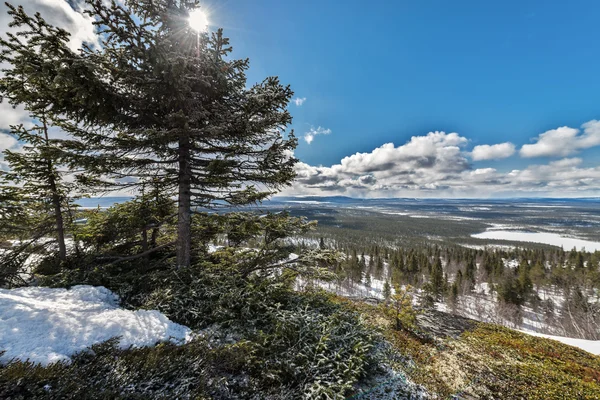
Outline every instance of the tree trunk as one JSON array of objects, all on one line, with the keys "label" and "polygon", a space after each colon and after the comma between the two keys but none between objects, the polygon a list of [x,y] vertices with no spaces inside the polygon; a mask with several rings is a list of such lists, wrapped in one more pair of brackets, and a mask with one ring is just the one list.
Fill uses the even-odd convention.
[{"label": "tree trunk", "polygon": [[154,227],[151,232],[150,247],[152,248],[156,247],[156,244],[159,232],[159,228],[158,227]]},{"label": "tree trunk", "polygon": [[142,231],[142,251],[145,252],[148,250],[148,229],[146,228],[145,227]]},{"label": "tree trunk", "polygon": [[[52,202],[54,209],[57,238],[59,250],[59,258],[62,262],[66,260],[66,250],[63,215],[62,214],[61,197],[57,189],[55,173],[51,160],[47,158],[48,182],[52,197]],[[45,118],[42,118],[45,141],[47,147],[49,144],[49,139],[47,126]]]},{"label": "tree trunk", "polygon": [[[156,220],[154,222],[155,226],[153,227],[151,232],[150,247],[152,248],[156,247],[156,244],[159,233],[159,222],[160,221]],[[158,182],[155,178],[154,183],[154,195],[155,205],[158,206],[160,201],[159,195],[160,191],[159,184],[158,186]]]},{"label": "tree trunk", "polygon": [[190,266],[191,260],[191,179],[190,156],[190,140],[187,134],[179,138],[179,167],[178,184],[179,188],[178,199],[178,225],[177,248],[177,264],[179,268]]},{"label": "tree trunk", "polygon": [[[66,248],[64,230],[64,224],[62,214],[60,196],[55,191],[52,196],[52,200],[54,205],[55,213],[56,224],[58,245],[59,249],[59,258],[62,262],[66,260]],[[55,184],[54,187],[55,190]]]}]

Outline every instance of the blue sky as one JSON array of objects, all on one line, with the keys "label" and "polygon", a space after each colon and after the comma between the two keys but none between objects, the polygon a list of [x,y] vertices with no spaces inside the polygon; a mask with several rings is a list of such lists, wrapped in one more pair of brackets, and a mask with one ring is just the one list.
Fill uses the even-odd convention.
[{"label": "blue sky", "polygon": [[296,152],[299,157],[312,164],[330,164],[355,151],[368,151],[385,142],[403,143],[412,136],[438,130],[466,135],[477,145],[509,140],[516,144],[528,143],[533,136],[561,125],[576,126],[600,116],[600,79],[598,71],[600,52],[599,2],[533,1],[373,1],[326,1],[229,1],[212,8],[211,20],[224,27],[232,42],[236,55],[252,59],[250,79],[256,81],[267,75],[277,75],[308,101],[299,109],[294,109],[294,128],[301,134],[311,126],[322,126],[333,130],[333,135],[320,137],[310,146],[302,143]]},{"label": "blue sky", "polygon": [[[599,1],[372,1],[254,1],[230,0],[206,5],[213,25],[223,26],[234,47],[235,56],[251,58],[250,82],[268,75],[277,75],[292,86],[298,97],[307,99],[301,107],[291,106],[296,134],[301,138],[311,127],[329,129],[330,135],[317,135],[310,145],[301,139],[295,155],[308,165],[328,167],[357,152],[368,153],[387,142],[400,146],[414,137],[433,131],[456,132],[470,141],[463,150],[470,151],[474,146],[510,142],[516,147],[515,155],[499,160],[471,161],[471,169],[491,168],[505,172],[560,160],[561,156],[523,158],[518,153],[522,145],[533,143],[538,134],[564,126],[578,128],[585,122],[600,118],[600,50]],[[589,146],[567,155],[581,158],[580,167],[598,167],[599,147]]]},{"label": "blue sky", "polygon": [[[412,1],[256,0],[203,0],[212,29],[222,26],[234,47],[234,56],[250,58],[249,84],[274,74],[292,87],[298,99],[305,99],[301,105],[290,104],[294,129],[300,141],[294,155],[300,159],[298,182],[288,192],[306,194],[343,194],[355,196],[417,196],[428,197],[540,195],[600,196],[600,124],[592,122],[600,117],[600,23],[600,1]],[[75,13],[67,19],[82,40],[89,40],[89,30]],[[31,2],[66,13],[63,0],[21,0],[26,5]],[[314,134],[310,143],[303,139],[312,130]],[[551,130],[542,141],[537,136]],[[532,145],[526,152],[521,146]]]}]

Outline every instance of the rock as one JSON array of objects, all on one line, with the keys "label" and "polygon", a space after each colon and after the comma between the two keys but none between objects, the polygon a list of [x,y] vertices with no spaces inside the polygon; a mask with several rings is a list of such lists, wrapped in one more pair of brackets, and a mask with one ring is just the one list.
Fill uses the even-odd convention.
[{"label": "rock", "polygon": [[477,321],[459,316],[431,309],[428,309],[417,315],[417,324],[420,330],[437,338],[444,338],[449,337],[456,338],[459,336],[465,331],[473,329],[477,323]]}]

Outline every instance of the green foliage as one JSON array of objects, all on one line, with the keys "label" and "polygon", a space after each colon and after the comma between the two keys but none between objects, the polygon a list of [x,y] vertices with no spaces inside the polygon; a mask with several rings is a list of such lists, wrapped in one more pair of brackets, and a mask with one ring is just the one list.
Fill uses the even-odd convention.
[{"label": "green foliage", "polygon": [[396,286],[394,294],[391,297],[390,301],[381,305],[383,312],[394,321],[394,325],[397,330],[405,328],[414,328],[416,323],[416,312],[413,307],[412,302],[414,289],[409,285],[404,287]]},{"label": "green foliage", "polygon": [[[238,346],[241,359],[228,355],[223,364],[227,365],[228,373],[246,380],[247,387],[233,387],[229,393],[231,397],[240,396],[249,399],[251,393],[260,393],[259,398],[279,398],[285,394],[288,398],[333,398],[349,392],[353,385],[376,367],[378,355],[374,346],[379,340],[373,329],[364,324],[358,314],[333,301],[330,295],[321,292],[297,293],[290,288],[301,266],[294,266],[294,271],[275,267],[280,272],[267,274],[263,269],[248,274],[245,265],[251,262],[247,253],[235,248],[226,248],[207,255],[189,268],[163,267],[142,273],[142,261],[128,265],[125,270],[115,267],[88,274],[76,274],[74,269],[62,274],[61,285],[80,283],[103,284],[120,295],[125,307],[155,309],[164,313],[172,320],[199,330],[218,346],[229,343]],[[72,278],[68,284],[63,278]]]},{"label": "green foliage", "polygon": [[[13,67],[7,74],[14,81],[28,81],[25,94],[10,99],[16,103],[27,101],[37,104],[51,104],[53,112],[79,123],[63,126],[77,141],[67,142],[70,166],[84,168],[79,179],[88,185],[103,188],[140,188],[147,184],[147,176],[160,180],[167,195],[179,194],[177,242],[178,263],[181,267],[191,264],[191,216],[194,209],[255,204],[291,182],[295,178],[293,150],[298,142],[291,131],[285,138],[284,133],[291,120],[287,105],[293,94],[289,86],[282,85],[277,77],[269,77],[250,87],[245,79],[250,60],[231,58],[232,49],[221,28],[214,32],[196,32],[189,26],[187,16],[198,6],[193,2],[108,2],[101,0],[87,0],[86,12],[99,28],[99,46],[93,49],[84,45],[80,51],[70,50],[67,33],[46,23],[40,15],[31,18],[20,8],[10,7],[11,24],[22,31],[23,42],[13,35],[1,41],[3,60]],[[11,82],[1,87],[7,91],[19,86]],[[35,65],[35,68],[19,68],[20,65]]]},{"label": "green foliage", "polygon": [[442,295],[444,291],[444,275],[441,260],[439,256],[435,262],[432,271],[431,282],[433,294],[435,299],[439,299]]},{"label": "green foliage", "polygon": [[450,291],[450,295],[449,299],[451,304],[454,306],[455,306],[458,300],[459,293],[458,289],[458,285],[456,281],[452,284]]},{"label": "green foliage", "polygon": [[168,225],[169,219],[174,217],[175,209],[171,199],[157,187],[148,193],[144,193],[129,201],[114,205],[105,210],[90,210],[82,212],[81,216],[86,219],[86,223],[78,227],[77,236],[86,248],[98,253],[109,251],[116,251],[120,254],[127,254],[133,248],[145,251],[157,246]]},{"label": "green foliage", "polygon": [[480,376],[478,384],[486,387],[490,398],[512,398],[555,399],[572,398],[589,399],[600,398],[600,357],[594,356],[582,350],[551,340],[539,338],[494,325],[480,324],[476,331],[465,333],[464,339],[474,354],[480,357],[467,359],[472,368],[474,361],[486,365],[488,371]]},{"label": "green foliage", "polygon": [[386,280],[384,283],[383,290],[383,296],[386,301],[387,301],[390,299],[391,295],[391,287],[390,283]]},{"label": "green foliage", "polygon": [[88,350],[73,356],[71,363],[59,362],[45,367],[27,362],[16,361],[4,366],[0,366],[0,397],[14,399],[105,399],[180,398],[234,398],[226,396],[230,390],[220,377],[223,372],[221,361],[226,358],[224,353],[228,349],[211,350],[205,341],[197,340],[181,346],[162,344],[155,347],[135,349],[117,349],[117,339],[113,339],[93,346]]},{"label": "green foliage", "polygon": [[14,213],[14,207],[25,209],[21,214],[29,214],[26,218],[6,224],[1,230],[8,230],[11,235],[22,235],[25,230],[29,233],[28,239],[34,244],[43,237],[46,244],[49,237],[53,238],[58,248],[58,257],[62,262],[67,259],[66,233],[69,229],[72,221],[72,210],[76,184],[67,182],[64,177],[68,172],[64,168],[68,163],[65,153],[65,140],[53,138],[50,132],[52,128],[57,129],[66,129],[74,124],[55,111],[54,102],[47,95],[53,92],[54,77],[36,63],[47,48],[35,40],[27,40],[38,33],[44,31],[53,37],[49,39],[49,46],[68,41],[68,35],[65,31],[47,26],[39,14],[34,17],[27,16],[21,7],[16,8],[7,3],[10,15],[14,18],[10,26],[28,27],[16,34],[10,33],[0,39],[0,60],[4,66],[0,80],[0,98],[15,106],[24,106],[34,123],[29,128],[22,124],[10,126],[10,133],[24,145],[19,151],[4,150],[4,157],[9,166],[9,171],[0,171],[0,193],[0,198],[6,197],[7,191],[12,198],[8,204],[0,200],[0,217],[7,213],[3,208],[10,207]]},{"label": "green foliage", "polygon": [[[373,343],[376,336],[358,317],[356,313],[334,303],[321,293],[291,299],[288,306],[279,305],[271,306],[263,316],[266,320],[265,329],[236,334],[234,342],[221,340],[206,332],[207,339],[198,338],[185,345],[162,344],[149,348],[119,350],[116,346],[116,339],[94,346],[88,351],[75,355],[71,364],[60,362],[44,367],[26,362],[14,362],[0,368],[0,397],[16,399],[72,399],[157,398],[276,399],[280,398],[299,399],[332,399],[349,393],[353,385],[375,366]],[[227,336],[227,331],[219,330],[221,336]]]},{"label": "green foliage", "polygon": [[333,398],[348,393],[352,386],[374,366],[375,362],[373,351],[374,335],[371,330],[360,321],[355,314],[339,306],[328,305],[320,299],[316,299],[321,304],[318,308],[313,304],[296,304],[294,308],[285,310],[281,305],[273,308],[268,315],[271,320],[267,330],[259,333],[258,340],[261,347],[260,356],[269,367],[264,371],[272,380],[272,385],[282,381],[297,385],[297,382],[307,382],[298,387],[304,398]]}]

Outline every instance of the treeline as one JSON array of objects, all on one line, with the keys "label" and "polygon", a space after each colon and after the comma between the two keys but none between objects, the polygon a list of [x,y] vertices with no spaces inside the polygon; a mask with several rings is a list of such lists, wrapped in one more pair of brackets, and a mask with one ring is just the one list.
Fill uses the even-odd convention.
[{"label": "treeline", "polygon": [[[332,240],[321,239],[321,246],[330,246],[345,254],[344,260],[337,265],[338,283],[341,287],[351,288],[357,285],[372,287],[374,279],[383,283],[381,294],[387,298],[392,287],[410,285],[421,290],[421,306],[430,307],[436,302],[442,302],[455,312],[460,301],[469,302],[475,295],[497,300],[493,310],[480,310],[481,313],[499,312],[503,318],[517,326],[523,324],[524,308],[529,309],[543,318],[542,322],[557,332],[583,338],[596,339],[600,336],[600,252],[593,252],[518,248],[508,249],[495,248],[473,249],[457,246],[424,245],[405,248],[393,248],[376,244],[357,246],[344,243],[342,237]],[[300,242],[300,248],[307,245]]]}]

